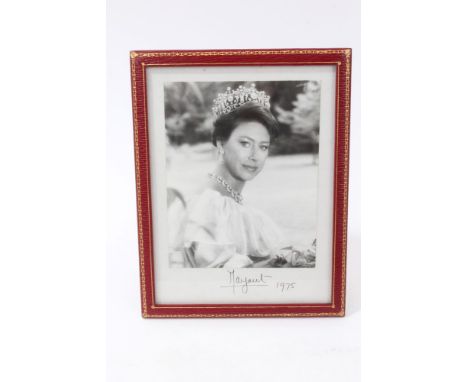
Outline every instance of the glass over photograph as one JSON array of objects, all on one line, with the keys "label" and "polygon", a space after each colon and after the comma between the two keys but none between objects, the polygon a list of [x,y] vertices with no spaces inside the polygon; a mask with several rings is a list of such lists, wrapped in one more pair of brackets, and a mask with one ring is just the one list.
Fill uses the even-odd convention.
[{"label": "glass over photograph", "polygon": [[166,138],[166,159],[168,259],[170,268],[316,268],[317,226],[321,82],[309,80],[302,81],[164,82],[164,107]]}]

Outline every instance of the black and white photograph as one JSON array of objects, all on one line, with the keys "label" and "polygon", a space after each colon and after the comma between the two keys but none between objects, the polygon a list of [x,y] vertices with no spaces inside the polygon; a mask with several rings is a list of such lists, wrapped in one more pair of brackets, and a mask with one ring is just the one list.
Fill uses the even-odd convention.
[{"label": "black and white photograph", "polygon": [[169,267],[178,268],[314,268],[316,263],[317,221],[321,87],[320,80],[296,81],[164,82],[164,106],[166,141],[167,206],[169,249]]},{"label": "black and white photograph", "polygon": [[333,281],[333,203],[336,91],[336,65],[307,66],[179,67],[147,67],[145,74],[151,195],[152,233],[154,284],[155,297],[161,304],[198,303],[329,303]]}]

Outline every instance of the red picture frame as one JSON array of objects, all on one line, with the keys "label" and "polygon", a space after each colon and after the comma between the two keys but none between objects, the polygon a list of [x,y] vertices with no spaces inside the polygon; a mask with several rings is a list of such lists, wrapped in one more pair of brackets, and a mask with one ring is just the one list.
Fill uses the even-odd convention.
[{"label": "red picture frame", "polygon": [[[294,317],[345,316],[345,297],[348,187],[350,123],[351,58],[351,49],[347,48],[338,49],[283,49],[253,50],[202,50],[180,51],[131,51],[130,55],[133,113],[136,184],[142,315],[146,318],[197,317]],[[146,71],[148,67],[157,66],[165,67],[170,66],[283,66],[303,66],[332,65],[336,66],[336,90],[335,109],[333,197],[333,237],[331,302],[326,304],[194,304],[187,305],[159,304],[155,298],[155,290],[153,225],[157,218],[152,212],[150,172],[150,149],[148,133],[148,113]]]}]

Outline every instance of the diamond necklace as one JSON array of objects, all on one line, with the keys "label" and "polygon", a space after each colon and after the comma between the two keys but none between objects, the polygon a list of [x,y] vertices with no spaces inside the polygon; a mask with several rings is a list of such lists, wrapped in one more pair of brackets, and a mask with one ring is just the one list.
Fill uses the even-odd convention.
[{"label": "diamond necklace", "polygon": [[242,204],[243,196],[239,193],[235,192],[232,188],[223,177],[209,173],[208,176],[213,179],[218,183],[222,185],[228,192],[237,203]]}]

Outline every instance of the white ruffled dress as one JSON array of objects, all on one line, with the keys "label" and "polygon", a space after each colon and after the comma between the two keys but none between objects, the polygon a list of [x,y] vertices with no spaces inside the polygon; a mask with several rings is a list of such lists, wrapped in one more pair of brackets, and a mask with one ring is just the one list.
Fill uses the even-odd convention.
[{"label": "white ruffled dress", "polygon": [[187,204],[187,208],[177,223],[173,221],[169,223],[179,226],[172,239],[171,266],[176,267],[225,267],[236,268],[252,266],[256,261],[267,259],[275,254],[284,244],[283,234],[270,218],[258,210],[239,204],[231,198],[224,196],[217,191],[211,189],[207,189]]}]

